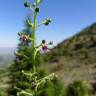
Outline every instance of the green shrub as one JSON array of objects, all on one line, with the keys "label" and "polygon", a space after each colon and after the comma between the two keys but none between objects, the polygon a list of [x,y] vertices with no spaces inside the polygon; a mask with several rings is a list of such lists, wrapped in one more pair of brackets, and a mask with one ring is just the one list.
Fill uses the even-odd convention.
[{"label": "green shrub", "polygon": [[65,93],[65,89],[64,85],[60,80],[56,79],[52,80],[54,81],[47,82],[47,85],[46,83],[44,87],[43,87],[41,92],[39,92],[41,93],[37,95],[40,96],[66,96]]},{"label": "green shrub", "polygon": [[90,91],[87,85],[82,81],[76,81],[72,84],[68,85],[67,89],[67,93],[66,96],[90,96]]}]

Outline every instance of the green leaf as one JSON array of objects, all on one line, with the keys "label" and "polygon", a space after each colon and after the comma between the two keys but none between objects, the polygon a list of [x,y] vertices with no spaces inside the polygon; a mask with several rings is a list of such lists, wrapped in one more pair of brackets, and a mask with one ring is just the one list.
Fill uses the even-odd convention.
[{"label": "green leaf", "polygon": [[37,0],[37,2],[38,4],[42,2],[42,0]]}]

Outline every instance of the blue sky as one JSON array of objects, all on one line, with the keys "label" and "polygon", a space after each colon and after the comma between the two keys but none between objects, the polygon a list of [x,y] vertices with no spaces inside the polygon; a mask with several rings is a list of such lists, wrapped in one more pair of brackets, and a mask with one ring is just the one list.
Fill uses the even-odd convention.
[{"label": "blue sky", "polygon": [[[81,30],[87,26],[92,24],[92,23],[96,22],[96,0],[43,0],[43,2],[40,6],[40,12],[37,19],[38,19],[39,24],[40,22],[41,21],[47,17],[48,17],[52,18],[53,22],[48,26],[41,26],[41,28],[38,28],[37,31],[37,42],[39,43],[42,39],[46,39],[48,41],[53,41],[55,45],[56,44],[60,42],[66,38],[67,38],[73,35]],[[24,21],[26,17],[26,15],[31,13],[32,14],[28,9],[24,8],[23,4],[24,0],[0,0],[0,47],[16,47],[18,43],[18,37],[17,33],[23,29],[24,27]],[[34,2],[34,0],[29,0],[30,2]]]}]

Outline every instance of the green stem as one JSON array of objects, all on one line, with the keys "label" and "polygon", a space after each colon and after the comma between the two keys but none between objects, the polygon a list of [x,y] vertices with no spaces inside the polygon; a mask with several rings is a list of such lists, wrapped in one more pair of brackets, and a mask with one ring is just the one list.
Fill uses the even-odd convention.
[{"label": "green stem", "polygon": [[[33,53],[32,58],[33,70],[34,74],[36,71],[36,67],[35,56],[36,58],[35,52],[36,50],[35,49],[36,37],[36,25],[37,27],[36,22],[37,12],[34,12],[34,21],[32,29],[33,27],[32,37],[33,39],[32,44],[32,48],[33,52],[32,55]],[[35,90],[35,96],[37,96],[37,88],[35,88],[34,92]],[[35,82],[37,82],[36,77],[34,79]],[[36,1],[36,8],[37,6],[37,0]]]},{"label": "green stem", "polygon": [[[35,11],[34,15],[34,19],[33,30],[32,37],[33,35],[32,39],[33,37],[32,48],[32,53],[33,51],[32,56],[32,61],[33,69],[33,73],[37,72],[36,71],[36,67],[35,58],[35,50],[36,52],[35,47],[35,43],[36,39],[35,41],[36,37],[35,35],[36,31],[36,21],[37,13]],[[36,78],[34,78],[35,83],[36,82]],[[37,90],[35,90],[35,95],[37,92]]]},{"label": "green stem", "polygon": [[[36,31],[36,20],[37,14],[38,13],[34,12],[34,20],[32,29],[33,29],[32,36],[33,40],[32,43],[32,53],[33,51],[32,55],[33,53],[32,58],[33,70],[34,74],[36,72],[36,68],[35,59],[35,50],[36,52],[35,47],[35,45],[36,41],[35,43],[36,39],[36,35],[35,37]],[[36,1],[36,8],[37,6],[37,0]]]},{"label": "green stem", "polygon": [[35,58],[35,42],[36,36],[35,38],[36,26],[36,21],[37,13],[35,11],[34,16],[34,20],[33,31],[32,35],[33,37],[33,41],[32,48],[33,52],[32,55],[33,53],[32,59],[33,57],[32,61],[33,65],[33,70],[34,74],[36,71]]}]

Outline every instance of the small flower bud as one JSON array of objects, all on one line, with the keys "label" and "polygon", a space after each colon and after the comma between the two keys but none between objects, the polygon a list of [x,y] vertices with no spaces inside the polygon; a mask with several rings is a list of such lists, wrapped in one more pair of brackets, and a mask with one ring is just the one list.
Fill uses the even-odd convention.
[{"label": "small flower bud", "polygon": [[52,20],[47,18],[44,22],[44,25],[49,25],[49,24],[51,21]]},{"label": "small flower bud", "polygon": [[45,44],[47,42],[44,40],[42,40],[42,43]]},{"label": "small flower bud", "polygon": [[38,13],[40,10],[37,6],[35,9],[35,13],[36,11]]},{"label": "small flower bud", "polygon": [[27,2],[25,2],[24,5],[26,7],[30,7],[29,3]]},{"label": "small flower bud", "polygon": [[49,22],[46,22],[43,24],[48,25],[49,25]]}]

